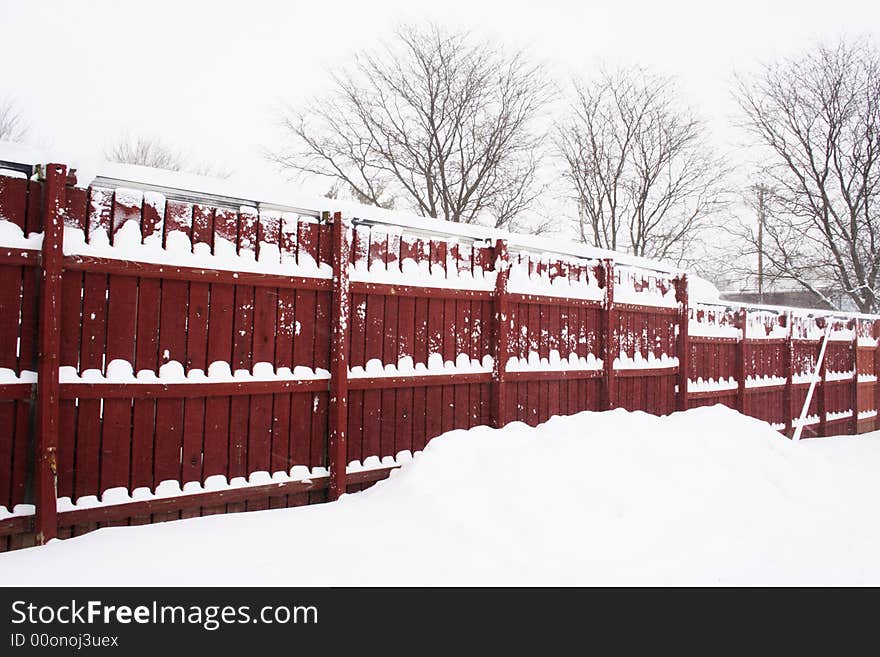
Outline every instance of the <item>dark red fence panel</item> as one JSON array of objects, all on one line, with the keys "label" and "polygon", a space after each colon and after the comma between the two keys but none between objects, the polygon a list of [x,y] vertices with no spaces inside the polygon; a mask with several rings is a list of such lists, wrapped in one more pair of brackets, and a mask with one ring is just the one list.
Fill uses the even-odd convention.
[{"label": "dark red fence panel", "polygon": [[[57,460],[58,530],[62,538],[112,524],[135,524],[217,513],[291,506],[326,501],[332,478],[334,495],[368,487],[444,431],[519,420],[534,426],[556,415],[615,407],[665,414],[684,408],[723,403],[790,433],[800,414],[826,331],[830,341],[807,417],[805,436],[873,430],[877,416],[878,328],[874,319],[688,301],[687,281],[672,274],[633,267],[360,220],[335,235],[326,215],[227,204],[136,189],[66,187],[64,274],[61,282],[60,417]],[[0,307],[0,513],[33,500],[32,397],[35,389],[39,239],[44,213],[42,184],[17,175],[0,175]],[[13,519],[0,519],[0,550],[21,546],[32,526],[28,507],[18,506]],[[347,295],[334,297],[334,254],[343,247],[348,268]],[[336,416],[330,370],[345,378],[346,404]],[[345,451],[328,456],[330,431],[344,432]],[[343,344],[346,366],[330,368]],[[334,298],[348,300],[336,312]]]}]

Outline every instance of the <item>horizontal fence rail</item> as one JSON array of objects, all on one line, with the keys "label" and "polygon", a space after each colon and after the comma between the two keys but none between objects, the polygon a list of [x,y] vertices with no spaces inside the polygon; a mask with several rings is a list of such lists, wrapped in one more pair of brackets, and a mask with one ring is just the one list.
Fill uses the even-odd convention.
[{"label": "horizontal fence rail", "polygon": [[789,437],[796,427],[826,330],[830,340],[804,426],[805,437],[864,432],[877,428],[880,325],[875,317],[690,301],[687,276],[593,258],[521,249],[504,240],[462,239],[363,218],[261,207],[102,179],[80,188],[61,164],[41,166],[42,177],[22,174],[23,168],[0,171],[0,551],[82,534],[101,526],[140,524],[218,513],[295,506],[332,500],[378,482],[445,430],[522,421],[534,426],[554,415],[619,407],[659,414],[719,403],[761,419]]}]

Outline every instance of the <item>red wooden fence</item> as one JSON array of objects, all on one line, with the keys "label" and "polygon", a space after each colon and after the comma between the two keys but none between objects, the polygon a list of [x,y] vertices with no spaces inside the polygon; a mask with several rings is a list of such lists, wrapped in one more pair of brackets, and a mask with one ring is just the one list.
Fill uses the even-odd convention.
[{"label": "red wooden fence", "polygon": [[431,438],[452,429],[521,421],[534,425],[556,414],[620,407],[659,414],[720,402],[767,421],[789,436],[799,414],[826,326],[831,339],[804,435],[849,433],[875,429],[880,365],[875,317],[689,302],[687,277],[593,258],[535,251],[503,239],[488,241],[333,215],[238,205],[233,199],[192,200],[183,192],[103,185],[79,188],[61,165],[47,165],[39,177],[0,172],[0,551],[80,534],[101,526],[144,523],[223,512],[294,506],[324,501],[379,481]]}]

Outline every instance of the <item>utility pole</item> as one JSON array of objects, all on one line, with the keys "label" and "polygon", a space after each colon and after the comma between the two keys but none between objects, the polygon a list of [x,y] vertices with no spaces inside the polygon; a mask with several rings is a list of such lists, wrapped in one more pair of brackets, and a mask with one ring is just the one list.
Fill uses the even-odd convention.
[{"label": "utility pole", "polygon": [[765,194],[766,188],[763,183],[756,184],[757,196],[758,218],[758,230],[757,234],[758,246],[758,273],[757,278],[759,303],[763,304],[764,300],[763,291],[763,232],[765,217]]}]

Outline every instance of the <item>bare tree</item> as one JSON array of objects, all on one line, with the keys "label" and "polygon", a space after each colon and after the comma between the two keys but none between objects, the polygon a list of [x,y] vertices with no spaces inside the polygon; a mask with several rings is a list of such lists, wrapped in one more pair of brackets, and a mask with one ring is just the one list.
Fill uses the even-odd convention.
[{"label": "bare tree", "polygon": [[576,83],[567,117],[556,126],[555,147],[564,164],[564,175],[578,208],[578,227],[582,241],[602,248],[627,251],[639,256],[684,261],[700,236],[700,231],[723,204],[725,168],[706,146],[704,125],[687,109],[679,106],[673,81],[637,68],[603,72],[591,83]]},{"label": "bare tree", "polygon": [[105,152],[105,156],[112,161],[125,164],[131,164],[174,171],[183,171],[199,175],[221,178],[227,178],[232,174],[227,169],[209,163],[199,162],[191,162],[188,157],[159,140],[141,135],[136,136],[124,135],[111,145]]},{"label": "bare tree", "polygon": [[435,26],[398,28],[393,41],[378,52],[361,52],[348,69],[334,77],[334,88],[328,97],[317,99],[298,110],[287,111],[282,124],[293,144],[270,156],[285,169],[337,180],[361,202],[385,207],[395,202],[420,214],[465,223],[487,220],[497,226],[510,225],[532,202],[537,194],[535,179],[540,141],[533,128],[549,89],[540,68],[529,63],[522,52],[509,54],[466,33],[449,33]]},{"label": "bare tree", "polygon": [[[792,281],[813,293],[819,299],[834,304],[827,292],[829,288],[839,291],[864,313],[878,310],[880,263],[880,53],[871,41],[840,42],[832,46],[822,45],[799,57],[766,66],[757,77],[738,80],[737,97],[745,117],[745,126],[756,139],[766,164],[763,175],[774,192],[766,199],[762,249],[766,275],[772,279]],[[754,253],[758,246],[756,230],[741,231],[745,243]]]},{"label": "bare tree", "polygon": [[4,99],[0,98],[0,141],[6,141],[17,142],[23,140],[27,134],[28,130],[20,111],[12,99]]},{"label": "bare tree", "polygon": [[196,175],[224,179],[230,178],[233,172],[232,170],[220,164],[211,162],[191,162],[187,160],[184,165],[183,170]]},{"label": "bare tree", "polygon": [[158,140],[141,136],[134,137],[127,135],[118,140],[105,151],[106,157],[115,162],[126,164],[131,164],[176,171],[182,170],[184,163],[183,157],[178,153],[165,144]]}]

